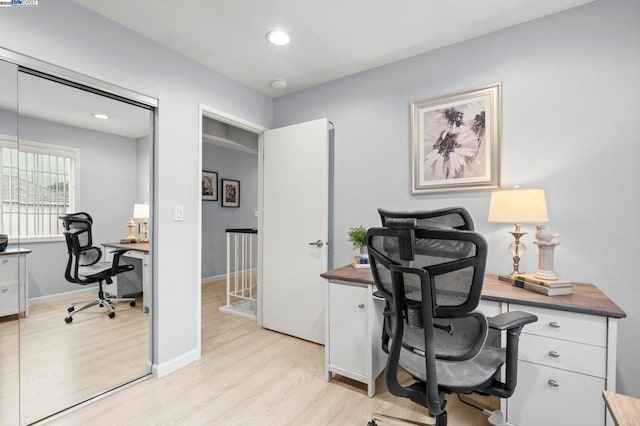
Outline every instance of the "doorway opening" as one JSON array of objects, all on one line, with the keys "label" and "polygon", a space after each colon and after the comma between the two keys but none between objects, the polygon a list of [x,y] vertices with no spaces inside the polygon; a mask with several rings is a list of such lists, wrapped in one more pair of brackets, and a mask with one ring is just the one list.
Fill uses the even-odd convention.
[{"label": "doorway opening", "polygon": [[[205,310],[220,310],[222,316],[214,315],[218,318],[228,318],[230,314],[260,323],[260,313],[259,270],[258,265],[261,191],[260,170],[261,139],[264,128],[205,106],[201,106],[201,137],[200,144],[202,179],[202,190],[200,214],[200,264],[201,278],[200,305],[204,299]],[[210,318],[211,312],[201,313],[201,327],[206,327],[205,318]]]}]

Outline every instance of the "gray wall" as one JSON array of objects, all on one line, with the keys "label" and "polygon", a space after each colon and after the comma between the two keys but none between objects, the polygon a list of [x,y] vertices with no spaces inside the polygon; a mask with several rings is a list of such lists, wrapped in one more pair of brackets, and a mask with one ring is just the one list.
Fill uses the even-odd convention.
[{"label": "gray wall", "polygon": [[[156,368],[163,374],[199,357],[199,291],[200,285],[198,215],[200,191],[199,107],[201,103],[268,128],[272,123],[272,100],[220,74],[211,71],[68,0],[42,1],[36,8],[4,8],[0,13],[0,42],[2,47],[151,96],[159,100],[157,144],[155,152],[155,184],[154,283],[154,349]],[[174,221],[175,205],[184,205],[184,221]]]},{"label": "gray wall", "polygon": [[[638,288],[640,241],[631,229],[638,221],[640,202],[638,159],[640,155],[640,3],[636,0],[599,0],[584,6],[352,76],[299,93],[274,99],[275,126],[280,126],[325,116],[335,123],[335,199],[334,264],[347,264],[352,250],[345,235],[350,226],[379,224],[376,208],[403,209],[429,209],[455,205],[465,206],[471,213],[479,231],[487,237],[490,246],[489,273],[509,273],[512,261],[506,248],[512,239],[506,226],[487,223],[489,192],[410,195],[410,103],[499,81],[503,84],[503,131],[502,168],[504,185],[540,186],[546,189],[550,220],[547,229],[560,233],[561,245],[556,248],[556,270],[562,278],[594,283],[629,314],[619,325],[617,390],[640,396],[640,295]],[[526,225],[528,252],[522,262],[522,270],[534,271],[538,257],[533,242],[534,228]],[[360,183],[355,197],[353,186]]]},{"label": "gray wall", "polygon": [[[94,220],[93,236],[95,243],[117,241],[127,235],[127,219],[132,216],[136,195],[136,141],[132,139],[21,116],[19,123],[20,140],[24,140],[80,148],[79,203],[76,210],[89,212]],[[78,286],[64,280],[64,270],[67,260],[66,243],[62,240],[55,242],[29,243],[21,242],[21,246],[33,250],[29,257],[29,291],[32,298],[79,290]]]},{"label": "gray wall", "polygon": [[258,155],[246,153],[232,149],[215,146],[205,143],[203,147],[203,170],[217,172],[219,189],[223,178],[240,180],[240,208],[221,207],[221,194],[219,194],[218,201],[202,201],[202,278],[208,278],[226,273],[226,229],[233,228],[252,228],[257,227],[257,219],[254,213],[258,208]]}]

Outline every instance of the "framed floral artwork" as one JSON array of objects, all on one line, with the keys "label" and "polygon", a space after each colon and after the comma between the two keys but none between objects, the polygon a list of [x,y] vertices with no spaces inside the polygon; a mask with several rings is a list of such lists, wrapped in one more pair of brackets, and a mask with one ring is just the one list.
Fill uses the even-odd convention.
[{"label": "framed floral artwork", "polygon": [[218,176],[217,172],[203,171],[202,174],[202,201],[218,201]]},{"label": "framed floral artwork", "polygon": [[412,194],[439,192],[481,190],[492,190],[500,187],[501,121],[501,83],[495,83],[474,90],[421,101],[413,102],[411,106],[412,120]]},{"label": "framed floral artwork", "polygon": [[222,201],[221,203],[222,207],[240,207],[240,181],[236,180],[226,179],[221,179],[222,195]]}]

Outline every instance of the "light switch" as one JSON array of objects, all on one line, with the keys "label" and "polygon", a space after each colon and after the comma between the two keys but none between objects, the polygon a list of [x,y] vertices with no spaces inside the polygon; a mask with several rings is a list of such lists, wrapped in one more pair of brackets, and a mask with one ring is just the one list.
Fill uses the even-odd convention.
[{"label": "light switch", "polygon": [[174,221],[180,221],[180,222],[184,220],[184,206],[180,205],[176,205],[175,208],[175,212]]}]

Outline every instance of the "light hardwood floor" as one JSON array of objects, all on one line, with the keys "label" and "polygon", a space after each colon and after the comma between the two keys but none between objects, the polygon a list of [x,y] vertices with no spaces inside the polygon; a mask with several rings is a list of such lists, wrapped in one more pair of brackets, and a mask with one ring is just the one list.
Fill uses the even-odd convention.
[{"label": "light hardwood floor", "polygon": [[30,316],[26,318],[15,315],[0,318],[0,426],[13,426],[18,424],[17,406],[20,406],[20,423],[27,424],[89,398],[106,390],[126,383],[147,373],[149,346],[148,329],[149,315],[142,312],[142,298],[134,308],[127,303],[117,304],[115,319],[108,318],[106,309],[96,307],[78,313],[71,324],[65,324],[64,319],[71,302],[91,299],[96,296],[92,294],[54,302],[30,306]]},{"label": "light hardwood floor", "polygon": [[[368,399],[364,385],[339,377],[329,382],[324,381],[324,347],[319,345],[260,328],[253,321],[219,312],[218,308],[224,304],[224,281],[203,285],[202,300],[202,358],[195,362],[167,376],[148,380],[114,395],[48,422],[57,425],[343,425],[366,425],[372,413],[376,412],[428,422],[432,420],[421,407],[405,399],[395,397],[386,392],[382,375],[378,378],[376,396]],[[486,419],[479,411],[461,404],[456,397],[450,397],[448,410],[450,426],[472,426],[487,425]]]}]

